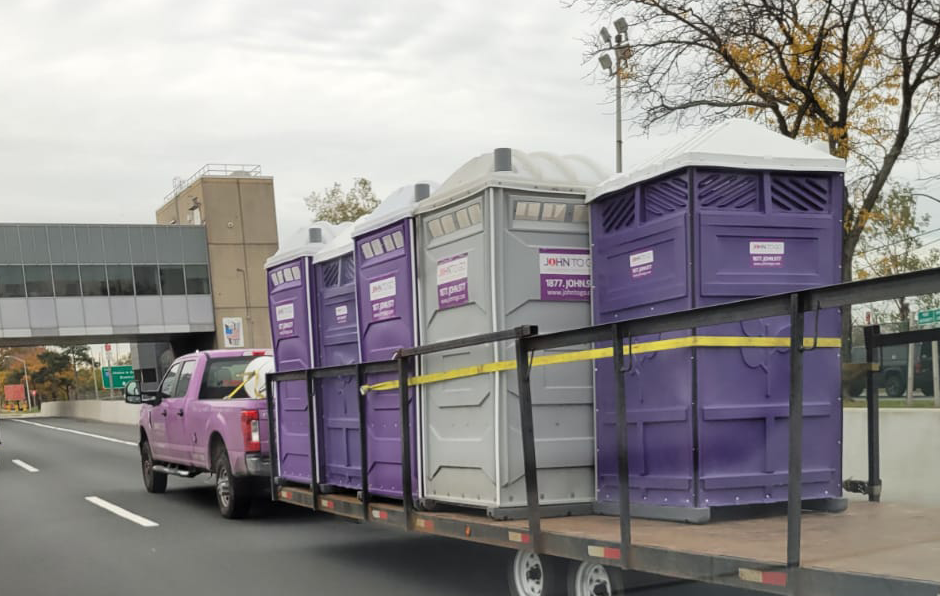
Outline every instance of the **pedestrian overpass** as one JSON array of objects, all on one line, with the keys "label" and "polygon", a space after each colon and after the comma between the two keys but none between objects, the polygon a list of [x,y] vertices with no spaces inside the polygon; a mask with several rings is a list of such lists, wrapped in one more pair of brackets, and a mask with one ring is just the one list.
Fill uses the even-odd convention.
[{"label": "pedestrian overpass", "polygon": [[0,347],[12,346],[167,341],[184,350],[211,347],[216,327],[209,276],[209,256],[205,227],[197,225],[87,225],[65,224],[0,224]]}]

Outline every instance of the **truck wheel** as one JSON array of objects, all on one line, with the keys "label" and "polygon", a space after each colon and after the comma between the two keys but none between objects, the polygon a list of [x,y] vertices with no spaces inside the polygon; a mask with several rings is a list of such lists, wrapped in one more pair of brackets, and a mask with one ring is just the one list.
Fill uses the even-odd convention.
[{"label": "truck wheel", "polygon": [[511,596],[565,596],[567,589],[565,578],[566,564],[564,560],[546,555],[539,555],[528,549],[514,551],[509,563],[508,576]]},{"label": "truck wheel", "polygon": [[167,474],[154,471],[154,463],[151,449],[148,441],[144,440],[141,444],[140,450],[141,452],[141,465],[144,484],[148,493],[164,493],[167,485]]},{"label": "truck wheel", "polygon": [[619,596],[627,594],[622,572],[618,569],[588,561],[572,561],[569,567],[568,580],[568,596]]},{"label": "truck wheel", "polygon": [[906,392],[906,386],[900,374],[889,374],[885,380],[884,384],[887,394],[891,397],[901,397]]},{"label": "truck wheel", "polygon": [[237,519],[246,517],[249,511],[251,502],[251,486],[248,478],[237,477],[233,475],[227,453],[224,448],[218,448],[214,460],[214,472],[216,476],[216,494],[218,506],[223,517],[230,519]]}]

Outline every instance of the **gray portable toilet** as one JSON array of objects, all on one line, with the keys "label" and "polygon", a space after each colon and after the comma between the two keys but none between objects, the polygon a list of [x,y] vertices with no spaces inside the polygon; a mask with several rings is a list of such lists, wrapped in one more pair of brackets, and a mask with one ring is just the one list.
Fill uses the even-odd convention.
[{"label": "gray portable toilet", "polygon": [[[548,332],[589,325],[591,321],[587,191],[606,177],[604,170],[587,158],[499,149],[471,160],[454,173],[435,193],[417,205],[419,306],[422,343],[431,343],[528,324]],[[423,493],[426,500],[485,508],[492,517],[516,517],[526,503],[516,371],[508,371],[426,385],[422,387],[421,429]],[[594,499],[594,464],[592,367],[590,361],[535,368],[531,374],[540,493],[548,514],[581,509]],[[452,350],[422,357],[421,372],[427,374],[499,360],[515,360],[514,342]]]}]

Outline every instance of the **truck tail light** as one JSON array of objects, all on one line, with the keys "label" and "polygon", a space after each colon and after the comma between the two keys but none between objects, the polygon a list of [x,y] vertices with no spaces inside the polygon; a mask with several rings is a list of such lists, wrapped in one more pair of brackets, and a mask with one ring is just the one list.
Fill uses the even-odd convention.
[{"label": "truck tail light", "polygon": [[256,452],[261,450],[260,439],[260,431],[259,414],[257,410],[241,411],[241,425],[245,448],[245,452]]}]

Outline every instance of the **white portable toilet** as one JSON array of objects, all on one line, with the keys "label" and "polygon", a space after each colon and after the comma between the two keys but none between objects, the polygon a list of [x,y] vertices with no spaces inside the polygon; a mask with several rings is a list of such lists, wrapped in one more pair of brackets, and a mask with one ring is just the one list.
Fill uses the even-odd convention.
[{"label": "white portable toilet", "polygon": [[[607,176],[605,171],[587,158],[499,149],[466,162],[427,199],[416,205],[418,250],[419,308],[422,343],[432,343],[524,325],[537,325],[542,333],[590,325],[590,258],[586,193]],[[516,371],[510,370],[422,386],[421,430],[423,495],[425,500],[485,508],[492,517],[523,516],[526,500]],[[531,379],[540,498],[545,514],[562,514],[587,507],[594,500],[594,463],[592,365],[588,361],[533,369]],[[456,349],[422,357],[422,375],[499,360],[515,360],[514,341]]]}]

